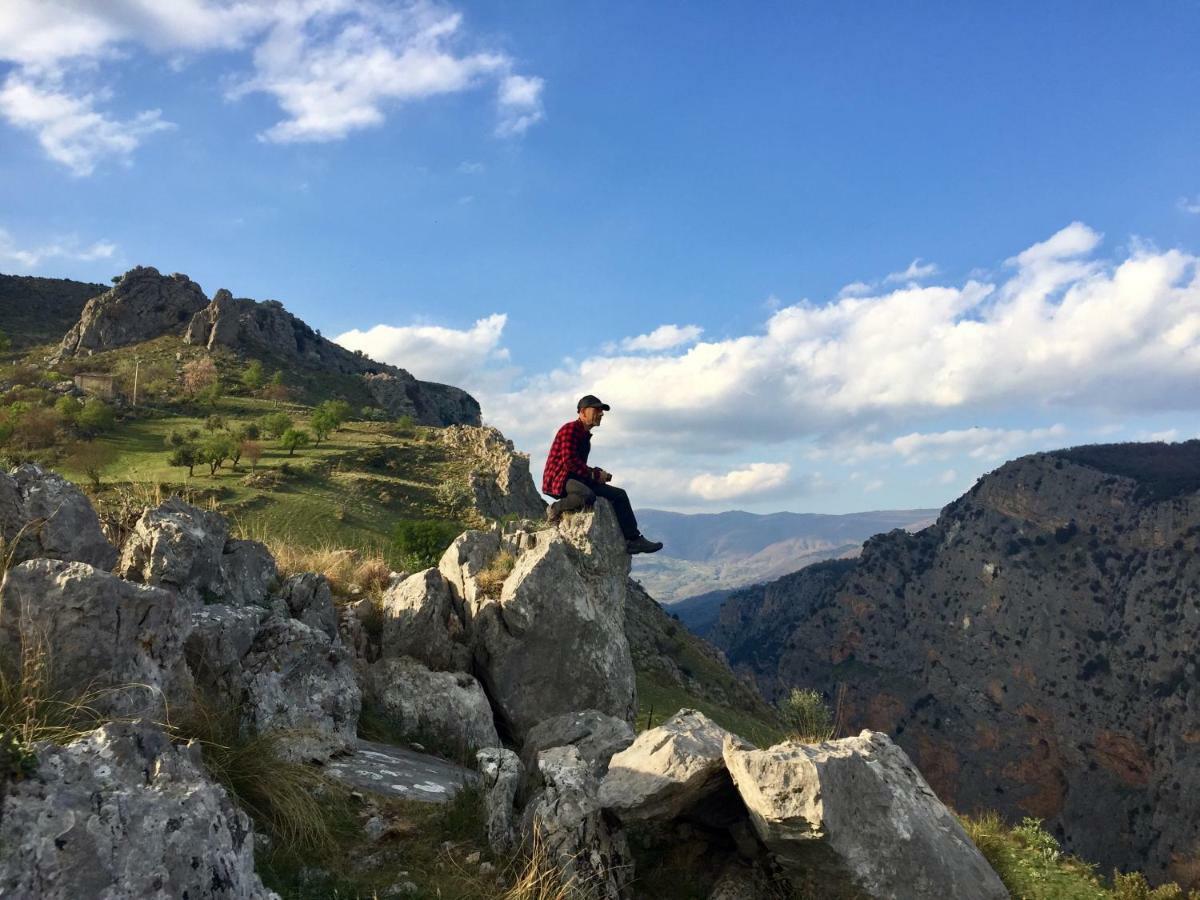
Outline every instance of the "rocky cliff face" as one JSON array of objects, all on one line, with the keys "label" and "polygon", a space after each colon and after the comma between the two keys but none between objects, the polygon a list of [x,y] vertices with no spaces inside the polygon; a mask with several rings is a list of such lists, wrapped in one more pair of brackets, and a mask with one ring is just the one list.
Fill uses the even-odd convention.
[{"label": "rocky cliff face", "polygon": [[866,727],[890,733],[908,751],[940,796],[963,812],[993,808],[1012,818],[1035,816],[1046,820],[1071,850],[1106,867],[1143,868],[1152,876],[1196,882],[1200,824],[1188,799],[1200,788],[1200,698],[1195,659],[1200,616],[1200,441],[1179,445],[1124,445],[1034,455],[1007,463],[945,509],[935,525],[916,534],[893,532],[868,540],[859,561],[822,564],[731,596],[711,637],[736,666],[753,674],[766,693],[777,696],[791,686],[817,687],[832,697],[844,685],[844,716],[850,728]]},{"label": "rocky cliff face", "polygon": [[480,424],[480,406],[469,394],[455,387],[420,381],[403,369],[374,361],[329,341],[273,300],[261,301],[234,297],[227,289],[218,290],[211,303],[197,284],[183,275],[164,276],[151,267],[138,267],[128,271],[114,288],[88,301],[81,316],[62,341],[59,355],[72,356],[114,349],[170,334],[180,335],[187,343],[211,349],[223,348],[245,355],[269,359],[274,365],[332,374],[359,376],[376,403],[394,417],[408,415],[421,424],[441,426],[456,424]]},{"label": "rocky cliff face", "polygon": [[149,340],[164,334],[182,334],[195,314],[209,303],[200,286],[181,273],[164,277],[153,267],[134,267],[113,288],[88,301],[78,321],[64,337],[60,349],[61,355],[70,356],[120,347]]}]

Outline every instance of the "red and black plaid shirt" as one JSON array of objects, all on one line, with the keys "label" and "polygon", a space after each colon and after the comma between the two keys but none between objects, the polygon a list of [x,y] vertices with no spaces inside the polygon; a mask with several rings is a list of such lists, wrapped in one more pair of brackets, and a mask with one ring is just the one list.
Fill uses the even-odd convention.
[{"label": "red and black plaid shirt", "polygon": [[591,442],[590,431],[577,419],[563,425],[558,431],[552,444],[545,466],[542,484],[542,492],[556,498],[565,495],[565,484],[569,477],[582,477],[597,481],[596,470],[587,465]]}]

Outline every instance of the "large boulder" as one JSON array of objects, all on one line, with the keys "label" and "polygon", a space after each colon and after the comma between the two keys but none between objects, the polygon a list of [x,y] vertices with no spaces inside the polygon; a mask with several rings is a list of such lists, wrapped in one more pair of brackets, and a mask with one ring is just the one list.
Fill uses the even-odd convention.
[{"label": "large boulder", "polygon": [[198,602],[208,602],[223,597],[225,586],[222,559],[229,532],[226,520],[218,514],[199,509],[173,497],[155,508],[146,510],[138,520],[123,547],[118,573],[127,579],[147,584],[169,587]]},{"label": "large boulder", "polygon": [[191,620],[192,625],[185,642],[185,657],[198,691],[204,702],[218,709],[237,709],[243,703],[243,661],[253,646],[260,627],[269,614],[267,609],[255,606],[237,607],[224,604],[210,604],[193,609]]},{"label": "large boulder", "polygon": [[265,889],[255,871],[250,821],[223,790],[205,777],[197,743],[178,748],[157,728],[141,723],[106,725],[66,746],[38,744],[36,774],[8,786],[0,806],[0,896],[46,900],[131,900],[135,898],[158,900],[217,898],[221,900],[267,900],[278,896]]},{"label": "large boulder", "polygon": [[79,320],[64,337],[59,352],[60,356],[85,355],[145,341],[167,334],[182,334],[195,314],[209,304],[200,286],[181,273],[164,277],[153,267],[136,267],[125,273],[112,289],[88,301]]},{"label": "large boulder", "polygon": [[906,755],[883,733],[864,731],[859,736],[818,744],[784,743],[766,750],[744,749],[731,740],[726,743],[724,759],[760,839],[782,867],[819,884],[844,885],[868,897],[895,900],[1001,900],[1008,897],[1005,887],[953,816],[938,799]]},{"label": "large boulder", "polygon": [[431,568],[417,573],[390,587],[382,598],[383,627],[380,642],[380,654],[385,658],[407,656],[418,660],[433,669],[447,671],[468,671],[472,655],[467,644],[460,603],[438,569]]},{"label": "large boulder", "polygon": [[602,778],[608,770],[611,757],[633,744],[636,734],[633,727],[627,721],[590,709],[555,716],[540,722],[528,732],[521,750],[521,759],[527,770],[535,770],[538,755],[544,750],[559,746],[575,746],[595,777]]},{"label": "large boulder", "polygon": [[439,567],[465,604],[475,668],[509,735],[519,743],[534,725],[552,716],[589,708],[632,723],[636,712],[636,692],[633,667],[624,630],[626,587],[629,563],[624,540],[608,502],[601,500],[592,510],[567,517],[559,527],[505,539],[505,547],[515,554],[515,563],[497,597],[481,589],[477,576],[486,565],[484,549],[490,545],[500,552],[501,538],[494,532],[469,532],[448,549]]},{"label": "large boulder", "polygon": [[300,573],[289,578],[280,588],[279,597],[286,603],[290,616],[322,632],[333,641],[339,640],[338,615],[332,597],[332,593],[327,579],[322,575],[314,573]]},{"label": "large boulder", "polygon": [[522,818],[522,828],[528,847],[538,843],[562,874],[564,884],[572,896],[597,900],[617,900],[624,895],[633,873],[631,857],[624,835],[606,820],[597,797],[597,785],[588,765],[574,746],[551,748],[538,754],[537,769],[541,787],[526,806]]},{"label": "large boulder", "polygon": [[284,757],[295,760],[324,760],[335,753],[348,749],[355,740],[362,697],[347,653],[340,641],[333,641],[324,633],[297,620],[270,617],[255,634],[251,647],[242,660],[243,714],[245,727],[257,733],[280,731],[288,733],[282,748]]},{"label": "large boulder", "polygon": [[178,597],[167,591],[128,582],[84,563],[42,559],[29,561],[10,569],[0,586],[0,647],[7,658],[33,660],[44,653],[51,691],[66,700],[87,692],[89,706],[107,714],[161,717],[169,706],[185,706],[191,701],[191,678],[184,660],[183,645],[189,622],[188,611]]},{"label": "large boulder", "polygon": [[693,810],[729,787],[729,778],[724,759],[726,743],[747,751],[751,745],[722,728],[698,711],[684,709],[662,725],[641,733],[629,747],[613,756],[599,789],[600,803],[624,821],[669,821]]},{"label": "large boulder", "polygon": [[224,602],[234,605],[259,605],[264,603],[278,580],[278,571],[276,563],[268,548],[258,541],[246,540],[228,540],[225,545],[221,560]]},{"label": "large boulder", "polygon": [[500,745],[488,699],[478,682],[470,674],[434,671],[410,657],[383,658],[367,669],[364,679],[364,701],[374,712],[383,716],[396,731],[431,748],[439,749],[451,756],[463,756],[472,750]]},{"label": "large boulder", "polygon": [[77,487],[56,474],[46,472],[36,465],[26,464],[13,470],[11,474],[0,473],[0,535],[3,539],[4,553],[13,562],[44,558],[83,562],[104,570],[112,569],[117,559],[117,552],[104,535],[98,518],[88,499]]}]

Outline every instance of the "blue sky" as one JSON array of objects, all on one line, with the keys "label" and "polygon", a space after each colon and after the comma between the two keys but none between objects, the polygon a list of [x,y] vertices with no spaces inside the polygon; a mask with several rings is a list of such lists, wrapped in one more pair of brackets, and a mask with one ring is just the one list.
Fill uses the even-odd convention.
[{"label": "blue sky", "polygon": [[208,291],[279,300],[315,327],[427,377],[464,385],[482,398],[486,415],[536,458],[579,394],[594,390],[616,407],[596,437],[596,457],[634,491],[637,503],[677,509],[839,510],[944,504],[1005,458],[1034,449],[1111,439],[1195,436],[1200,304],[1195,254],[1200,253],[1200,9],[1194,3],[920,4],[507,3],[438,5],[312,0],[270,3],[208,0],[83,2],[17,0],[0,7],[0,271],[103,280],[136,263],[189,274]]}]

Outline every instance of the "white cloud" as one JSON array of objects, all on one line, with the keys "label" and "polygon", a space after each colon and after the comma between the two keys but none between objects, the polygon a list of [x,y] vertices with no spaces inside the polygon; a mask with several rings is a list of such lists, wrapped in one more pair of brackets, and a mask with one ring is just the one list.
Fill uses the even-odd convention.
[{"label": "white cloud", "polygon": [[865,296],[871,293],[873,289],[872,285],[866,282],[856,281],[843,286],[838,293],[838,297],[856,297]]},{"label": "white cloud", "polygon": [[1200,194],[1197,194],[1194,198],[1180,197],[1177,203],[1179,209],[1184,212],[1191,214],[1200,214]]},{"label": "white cloud", "polygon": [[694,325],[682,325],[667,324],[654,329],[651,333],[626,338],[619,342],[620,349],[631,352],[649,351],[654,352],[667,350],[686,344],[694,343],[704,331],[701,327]]},{"label": "white cloud", "polygon": [[520,136],[530,127],[543,119],[544,111],[541,96],[544,85],[543,79],[518,75],[509,75],[500,82],[497,98],[499,119],[495,132],[502,137]]},{"label": "white cloud", "polygon": [[690,491],[702,499],[710,501],[726,501],[758,495],[780,488],[787,480],[791,468],[789,463],[752,463],[745,468],[733,470],[721,475],[706,473],[695,476],[689,482]]},{"label": "white cloud", "polygon": [[444,94],[465,92],[494,81],[498,90],[498,133],[517,136],[543,117],[541,79],[514,73],[515,61],[505,53],[466,48],[460,13],[426,0],[400,5],[372,0],[199,0],[126,0],[120,3],[96,3],[83,0],[10,0],[0,8],[0,60],[15,64],[0,111],[13,125],[35,131],[48,154],[78,174],[89,174],[106,156],[125,161],[145,136],[170,126],[155,109],[124,120],[102,110],[97,92],[71,89],[82,73],[94,84],[96,72],[137,48],[158,55],[178,70],[189,56],[218,51],[250,52],[251,73],[233,76],[228,96],[235,98],[259,91],[273,97],[285,116],[259,135],[271,142],[332,141],[381,123],[394,106]]},{"label": "white cloud", "polygon": [[6,230],[0,228],[0,265],[24,272],[36,269],[40,263],[48,259],[63,259],[86,262],[113,258],[117,248],[113,242],[99,241],[87,246],[80,246],[76,238],[65,238],[32,248],[21,248]]},{"label": "white cloud", "polygon": [[482,174],[485,169],[484,163],[473,161],[462,161],[456,169],[461,174],[467,174],[471,175]]},{"label": "white cloud", "polygon": [[64,91],[52,81],[37,81],[15,71],[8,76],[0,89],[0,114],[15,127],[35,133],[42,147],[50,158],[64,165],[76,176],[91,175],[100,159],[113,158],[127,164],[133,152],[148,135],[174,127],[171,123],[164,121],[159,110],[147,110],[124,122],[110,118],[95,110],[96,98],[91,94],[73,95]]},{"label": "white cloud", "polygon": [[952,468],[942,472],[938,479],[940,484],[947,485],[956,483],[959,479],[958,472]]},{"label": "white cloud", "polygon": [[884,280],[885,284],[899,283],[918,282],[934,275],[939,271],[937,265],[933,263],[922,263],[920,257],[913,260],[905,270],[887,275]]},{"label": "white cloud", "polygon": [[371,358],[404,368],[420,379],[463,386],[469,388],[486,383],[486,367],[507,361],[509,354],[500,344],[507,319],[506,314],[494,314],[476,321],[471,328],[463,330],[434,325],[391,326],[381,324],[364,331],[355,329],[338,336],[334,341],[351,350],[360,350]]},{"label": "white cloud", "polygon": [[880,490],[885,486],[885,482],[880,479],[874,479],[862,485],[862,491],[864,494],[869,493],[873,493]]}]

